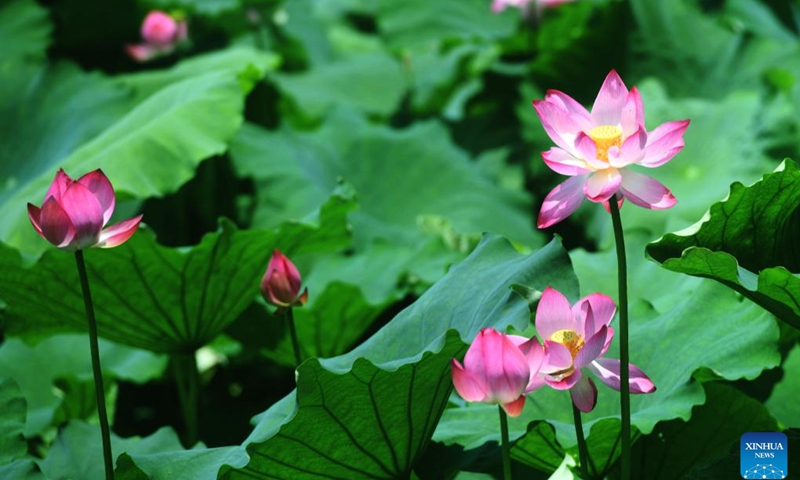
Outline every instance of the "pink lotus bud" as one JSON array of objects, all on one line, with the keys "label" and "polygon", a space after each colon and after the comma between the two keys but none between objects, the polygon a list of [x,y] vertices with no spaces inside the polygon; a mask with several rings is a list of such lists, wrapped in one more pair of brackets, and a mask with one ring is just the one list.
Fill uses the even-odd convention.
[{"label": "pink lotus bud", "polygon": [[165,46],[174,43],[177,39],[179,31],[179,26],[177,21],[172,17],[166,13],[161,11],[153,11],[148,14],[143,22],[141,29],[142,38],[148,43],[159,46]]},{"label": "pink lotus bud", "polygon": [[301,295],[301,277],[297,269],[293,263],[277,249],[275,249],[271,258],[267,269],[260,286],[261,294],[267,302],[276,306],[280,307],[303,306],[307,301],[308,293],[306,288]]},{"label": "pink lotus bud", "polygon": [[505,335],[490,328],[484,328],[479,333],[465,355],[463,367],[455,358],[451,362],[451,372],[455,389],[466,401],[499,404],[510,416],[515,417],[521,413],[525,402],[525,394],[541,386],[543,382],[537,375],[543,360],[543,349],[536,338],[526,339],[522,337]]},{"label": "pink lotus bud", "polygon": [[92,247],[110,248],[120,245],[129,239],[138,228],[142,215],[123,221],[104,229],[113,212],[115,204],[115,194],[112,186],[105,174],[99,169],[89,173],[74,181],[60,168],[51,184],[41,208],[28,203],[28,215],[37,233],[49,242],[63,250],[74,251]]}]

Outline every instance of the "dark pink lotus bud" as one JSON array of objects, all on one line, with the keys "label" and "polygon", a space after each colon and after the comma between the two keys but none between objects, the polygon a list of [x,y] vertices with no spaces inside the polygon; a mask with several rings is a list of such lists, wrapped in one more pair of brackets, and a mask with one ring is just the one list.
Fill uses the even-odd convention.
[{"label": "dark pink lotus bud", "polygon": [[276,306],[280,307],[303,306],[307,301],[308,294],[306,288],[301,294],[301,277],[299,272],[293,263],[277,249],[275,249],[271,258],[267,269],[260,286],[261,294],[267,302]]},{"label": "dark pink lotus bud", "polygon": [[169,54],[174,51],[178,43],[186,40],[188,33],[187,22],[161,11],[151,11],[144,20],[141,29],[141,35],[144,41],[143,43],[126,45],[126,51],[135,61],[144,62],[157,57]]},{"label": "dark pink lotus bud", "polygon": [[29,218],[38,234],[58,248],[69,251],[75,251],[93,247],[110,248],[120,245],[129,239],[137,229],[142,217],[140,215],[105,228],[113,212],[115,204],[115,194],[112,186],[105,174],[99,169],[89,173],[74,181],[60,168],[51,184],[41,208],[28,203],[28,212]]}]

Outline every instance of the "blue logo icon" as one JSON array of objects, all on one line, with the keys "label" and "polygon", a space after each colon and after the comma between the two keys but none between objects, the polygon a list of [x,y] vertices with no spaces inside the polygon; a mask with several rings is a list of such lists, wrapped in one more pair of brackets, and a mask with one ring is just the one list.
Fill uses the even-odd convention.
[{"label": "blue logo icon", "polygon": [[740,471],[742,478],[749,479],[785,479],[788,473],[788,442],[785,434],[778,432],[749,432],[742,435],[740,442],[740,454],[741,458]]}]

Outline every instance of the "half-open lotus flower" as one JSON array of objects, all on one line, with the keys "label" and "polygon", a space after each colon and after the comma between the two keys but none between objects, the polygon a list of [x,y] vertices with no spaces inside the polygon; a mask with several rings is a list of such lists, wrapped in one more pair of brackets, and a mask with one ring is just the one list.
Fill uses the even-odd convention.
[{"label": "half-open lotus flower", "polygon": [[565,219],[579,207],[585,197],[593,202],[606,203],[614,197],[619,205],[626,199],[637,205],[651,209],[667,209],[676,204],[676,199],[666,187],[656,180],[629,168],[633,165],[649,168],[660,166],[672,159],[684,146],[683,135],[689,124],[689,120],[667,122],[648,132],[645,128],[643,101],[635,86],[629,91],[616,71],[612,70],[605,79],[590,113],[576,101],[561,91],[549,90],[543,100],[534,100],[533,104],[547,134],[557,145],[541,155],[544,161],[554,172],[571,177],[550,192],[544,200],[538,219],[538,228],[546,228]]},{"label": "half-open lotus flower", "polygon": [[138,228],[142,215],[137,216],[105,228],[112,215],[115,205],[115,195],[113,187],[103,172],[99,169],[89,173],[74,181],[61,168],[57,173],[47,192],[41,208],[28,203],[29,219],[40,236],[60,249],[74,251],[92,247],[110,248],[120,245],[129,239]]},{"label": "half-open lotus flower", "polygon": [[451,371],[455,388],[461,397],[468,401],[495,404],[499,404],[512,418],[520,415],[524,406],[525,394],[543,385],[543,380],[538,374],[543,358],[543,350],[537,339],[502,334],[491,328],[484,328],[479,333],[465,355],[463,365],[456,359],[451,360]]},{"label": "half-open lotus flower", "polygon": [[[597,399],[597,390],[593,380],[584,373],[590,372],[613,389],[620,390],[620,360],[603,358],[610,345],[614,332],[609,325],[616,311],[616,305],[610,297],[597,293],[586,296],[572,306],[560,292],[548,287],[542,295],[537,308],[535,323],[537,332],[544,340],[545,359],[539,373],[544,375],[544,381],[554,389],[569,390],[574,404],[580,411],[589,412],[594,409]],[[653,393],[657,388],[643,371],[630,363],[629,368],[630,392],[634,394]]]}]

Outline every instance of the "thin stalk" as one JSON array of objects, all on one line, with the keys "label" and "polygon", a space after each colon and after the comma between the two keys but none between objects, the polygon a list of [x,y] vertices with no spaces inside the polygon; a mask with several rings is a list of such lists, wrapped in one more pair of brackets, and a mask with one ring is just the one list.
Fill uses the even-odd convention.
[{"label": "thin stalk", "polygon": [[498,406],[500,418],[501,434],[501,443],[504,480],[511,480],[512,476],[511,475],[510,450],[507,417],[506,413],[501,406]]},{"label": "thin stalk", "polygon": [[85,307],[89,328],[89,335],[92,365],[101,432],[106,480],[114,480],[114,469],[110,438],[110,430],[107,415],[103,381],[99,355],[99,349],[97,327],[84,259],[82,250],[75,251],[77,267],[84,299]]},{"label": "thin stalk", "polygon": [[609,200],[609,208],[611,213],[616,246],[618,273],[619,308],[620,320],[619,326],[620,352],[621,432],[621,466],[622,480],[631,480],[631,439],[629,365],[628,302],[627,275],[627,266],[624,237],[620,213],[616,197]]},{"label": "thin stalk", "polygon": [[195,356],[195,352],[173,355],[173,363],[175,371],[176,381],[185,427],[184,446],[189,448],[195,445],[199,439],[198,418],[199,376]]},{"label": "thin stalk", "polygon": [[588,473],[589,463],[589,458],[587,446],[584,434],[581,415],[581,411],[572,403],[574,422],[578,444],[580,467],[581,476],[586,480],[590,478]]},{"label": "thin stalk", "polygon": [[302,356],[295,326],[293,315],[293,311],[292,307],[288,307],[285,314],[290,332],[291,339],[293,347],[295,359],[295,363],[299,366],[302,361]]}]

